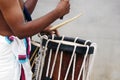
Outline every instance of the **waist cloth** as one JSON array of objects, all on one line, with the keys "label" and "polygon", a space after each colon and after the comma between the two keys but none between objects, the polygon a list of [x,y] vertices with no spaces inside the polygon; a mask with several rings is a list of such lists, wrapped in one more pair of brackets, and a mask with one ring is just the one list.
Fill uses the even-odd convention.
[{"label": "waist cloth", "polygon": [[21,80],[19,79],[23,80],[21,77],[22,71],[23,68],[24,72],[25,78],[24,80],[32,80],[32,74],[30,64],[28,57],[29,57],[30,50],[30,46],[27,45],[27,39],[19,39],[18,37],[12,36],[11,37],[3,36],[0,35],[0,80]]}]

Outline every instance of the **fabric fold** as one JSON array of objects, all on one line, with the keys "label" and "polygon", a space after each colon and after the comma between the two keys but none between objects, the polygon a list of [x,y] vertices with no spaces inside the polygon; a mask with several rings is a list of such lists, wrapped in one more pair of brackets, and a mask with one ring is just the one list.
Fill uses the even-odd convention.
[{"label": "fabric fold", "polygon": [[[24,39],[19,39],[18,37],[12,36],[8,37],[4,36],[0,36],[0,46],[1,44],[0,49],[0,70],[1,68],[0,73],[0,80],[20,80],[20,78],[22,71],[21,72],[22,68],[23,68],[25,76],[25,80],[32,80],[32,74],[30,64],[28,57],[29,57],[30,47],[30,41],[29,44],[26,38]],[[26,43],[25,41],[26,39]],[[9,77],[6,77],[7,76]]]}]

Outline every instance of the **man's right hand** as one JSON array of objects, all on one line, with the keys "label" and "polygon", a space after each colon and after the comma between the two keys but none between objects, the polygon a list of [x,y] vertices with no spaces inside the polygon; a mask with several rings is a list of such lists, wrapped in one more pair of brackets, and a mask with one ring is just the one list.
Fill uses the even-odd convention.
[{"label": "man's right hand", "polygon": [[61,17],[69,13],[70,9],[70,5],[69,0],[61,0],[58,4],[56,8],[56,12],[57,10],[59,14],[59,17]]}]

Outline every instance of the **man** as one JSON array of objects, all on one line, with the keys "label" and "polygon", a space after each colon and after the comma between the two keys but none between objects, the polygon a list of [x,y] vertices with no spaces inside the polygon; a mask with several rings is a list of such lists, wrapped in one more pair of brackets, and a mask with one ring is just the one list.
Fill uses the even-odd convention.
[{"label": "man", "polygon": [[[0,80],[31,80],[31,74],[29,62],[27,58],[28,56],[26,53],[26,51],[29,52],[30,48],[27,44],[26,42],[29,40],[23,38],[25,38],[30,37],[38,33],[43,31],[48,26],[53,22],[63,16],[69,13],[70,5],[68,0],[62,0],[58,3],[57,7],[50,12],[40,18],[37,19],[32,21],[26,22],[25,19],[23,12],[24,4],[22,0],[0,0],[0,45]],[[25,3],[25,5],[28,10],[31,15],[33,11],[37,0],[27,0]],[[29,5],[31,4],[32,6]]]}]

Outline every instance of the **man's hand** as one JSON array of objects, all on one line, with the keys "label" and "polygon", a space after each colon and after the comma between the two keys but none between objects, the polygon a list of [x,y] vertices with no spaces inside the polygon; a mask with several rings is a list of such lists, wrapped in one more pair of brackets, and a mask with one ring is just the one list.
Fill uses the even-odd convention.
[{"label": "man's hand", "polygon": [[50,30],[50,29],[52,26],[51,25],[49,26],[43,30],[40,34],[50,35],[54,34],[58,36],[59,36],[59,34],[58,30]]},{"label": "man's hand", "polygon": [[56,12],[57,10],[59,14],[59,17],[61,17],[69,13],[70,9],[70,5],[69,0],[61,0],[58,4],[56,8]]}]

